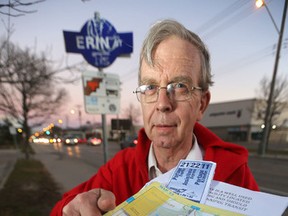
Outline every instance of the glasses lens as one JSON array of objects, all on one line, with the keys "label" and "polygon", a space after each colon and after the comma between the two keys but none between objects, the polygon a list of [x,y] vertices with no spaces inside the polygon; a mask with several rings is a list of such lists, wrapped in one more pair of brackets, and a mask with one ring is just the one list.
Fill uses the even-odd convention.
[{"label": "glasses lens", "polygon": [[189,99],[190,95],[190,92],[186,84],[182,83],[172,83],[167,86],[167,91],[169,94],[171,100],[178,101],[183,101]]},{"label": "glasses lens", "polygon": [[138,100],[141,102],[149,103],[157,101],[157,91],[158,87],[154,85],[143,85],[139,87],[136,90]]}]

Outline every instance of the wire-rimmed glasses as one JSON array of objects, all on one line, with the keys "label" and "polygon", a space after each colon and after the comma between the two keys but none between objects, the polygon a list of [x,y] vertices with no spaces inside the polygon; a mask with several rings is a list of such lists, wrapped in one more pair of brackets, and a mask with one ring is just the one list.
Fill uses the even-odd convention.
[{"label": "wire-rimmed glasses", "polygon": [[137,98],[139,102],[144,103],[153,103],[157,101],[158,100],[159,92],[162,89],[166,89],[168,98],[172,101],[181,102],[179,101],[184,101],[188,100],[192,98],[192,93],[194,90],[198,90],[202,91],[203,90],[201,87],[197,87],[193,86],[192,87],[188,87],[188,85],[184,83],[171,83],[166,86],[167,87],[162,87],[155,85],[142,85],[136,88],[136,90],[132,93],[136,93]]}]

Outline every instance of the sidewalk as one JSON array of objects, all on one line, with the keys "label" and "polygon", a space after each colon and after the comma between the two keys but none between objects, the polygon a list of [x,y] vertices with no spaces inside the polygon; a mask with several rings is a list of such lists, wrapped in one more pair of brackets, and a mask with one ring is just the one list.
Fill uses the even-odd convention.
[{"label": "sidewalk", "polygon": [[[58,153],[54,151],[47,153],[43,153],[41,150],[41,146],[33,144],[31,145],[36,154],[30,157],[41,161],[57,184],[58,184],[60,192],[63,193],[73,188],[79,184],[89,179],[94,174],[97,172],[97,168],[75,159],[63,156]],[[24,156],[19,150],[11,149],[0,149],[0,190],[4,187],[5,183],[10,175],[14,168],[15,164],[19,158],[23,158]]]},{"label": "sidewalk", "polygon": [[14,166],[17,160],[22,156],[19,150],[11,149],[1,149],[0,152],[0,190],[4,187],[5,183],[10,175],[14,168]]},{"label": "sidewalk", "polygon": [[32,147],[36,153],[33,157],[38,160],[41,161],[48,171],[52,176],[59,186],[60,192],[63,193],[73,188],[83,182],[89,179],[93,175],[97,172],[97,168],[93,166],[80,161],[76,159],[70,158],[71,157],[61,155],[60,153],[52,150],[48,153],[44,153],[41,150],[41,145],[31,144]]}]

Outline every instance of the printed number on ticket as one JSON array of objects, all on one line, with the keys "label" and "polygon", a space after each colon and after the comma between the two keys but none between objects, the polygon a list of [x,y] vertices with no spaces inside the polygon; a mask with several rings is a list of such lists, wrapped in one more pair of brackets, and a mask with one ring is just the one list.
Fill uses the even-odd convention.
[{"label": "printed number on ticket", "polygon": [[208,161],[201,161],[181,160],[177,166],[167,186],[169,189],[182,196],[193,201],[201,203],[205,201],[210,187],[211,182],[213,178],[215,169],[216,167],[216,163]]}]

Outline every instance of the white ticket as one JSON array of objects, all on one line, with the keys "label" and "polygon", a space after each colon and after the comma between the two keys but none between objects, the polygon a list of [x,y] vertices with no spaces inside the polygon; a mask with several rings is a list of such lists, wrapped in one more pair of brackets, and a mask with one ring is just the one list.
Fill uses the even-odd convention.
[{"label": "white ticket", "polygon": [[215,169],[216,167],[216,163],[208,161],[188,160],[181,160],[178,164],[172,175],[167,187],[168,188],[177,194],[196,202],[204,203],[208,194],[211,182],[213,178]]}]

